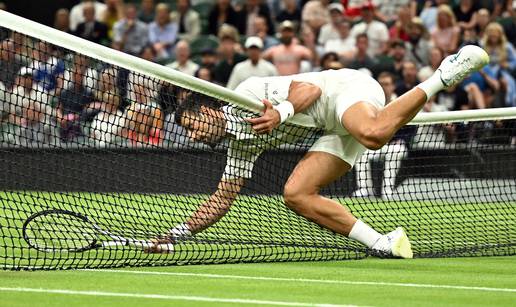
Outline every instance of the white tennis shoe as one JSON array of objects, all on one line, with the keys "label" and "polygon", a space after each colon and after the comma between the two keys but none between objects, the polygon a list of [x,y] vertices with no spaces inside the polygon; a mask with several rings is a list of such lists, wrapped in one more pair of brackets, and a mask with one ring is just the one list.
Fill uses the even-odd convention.
[{"label": "white tennis shoe", "polygon": [[466,45],[460,49],[457,53],[449,56],[445,58],[437,70],[440,74],[440,79],[446,88],[450,87],[459,83],[470,74],[478,70],[489,63],[489,56],[486,51],[479,47],[474,45]]},{"label": "white tennis shoe", "polygon": [[399,227],[391,232],[382,236],[372,247],[372,254],[381,257],[395,257],[404,258],[408,259],[413,258],[413,254],[410,242],[403,228]]}]

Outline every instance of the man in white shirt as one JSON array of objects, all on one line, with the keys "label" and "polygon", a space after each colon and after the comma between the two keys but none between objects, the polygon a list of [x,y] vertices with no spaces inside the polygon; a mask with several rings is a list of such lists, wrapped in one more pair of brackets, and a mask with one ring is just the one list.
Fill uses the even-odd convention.
[{"label": "man in white shirt", "polygon": [[363,21],[353,26],[351,32],[351,36],[355,37],[360,34],[365,33],[369,40],[369,44],[368,55],[373,58],[379,55],[384,53],[386,49],[386,45],[389,37],[388,29],[385,24],[381,22],[374,19],[374,12],[375,8],[373,4],[368,3],[361,6],[361,13]]},{"label": "man in white shirt", "polygon": [[258,37],[252,36],[247,39],[245,43],[248,59],[236,65],[232,71],[227,86],[230,89],[236,89],[240,83],[253,76],[260,77],[277,76],[278,74],[274,65],[267,61],[262,59],[261,54],[263,47],[263,41]]},{"label": "man in white shirt", "polygon": [[196,71],[199,69],[199,65],[194,62],[190,59],[190,48],[188,42],[184,40],[180,40],[176,45],[175,52],[176,56],[176,60],[172,63],[166,66],[171,68],[192,76],[194,76]]},{"label": "man in white shirt", "polygon": [[170,244],[189,237],[211,226],[226,214],[245,184],[245,180],[252,177],[254,163],[263,151],[281,144],[291,142],[291,138],[296,136],[296,126],[280,125],[296,114],[311,118],[317,128],[325,131],[295,168],[284,186],[284,200],[286,205],[298,214],[325,228],[360,242],[369,248],[370,252],[380,256],[412,258],[412,249],[407,236],[401,227],[385,235],[381,235],[362,221],[357,219],[341,204],[319,194],[320,189],[347,173],[367,148],[377,150],[387,144],[397,131],[412,119],[432,96],[442,89],[456,85],[468,75],[489,63],[489,55],[478,46],[465,46],[456,54],[445,59],[432,77],[385,106],[385,95],[383,89],[374,79],[358,71],[348,69],[334,70],[286,76],[259,78],[255,76],[240,84],[235,91],[265,105],[260,117],[250,118],[249,113],[235,107],[215,108],[211,99],[196,99],[194,95],[179,105],[175,115],[176,122],[188,130],[190,139],[210,144],[215,144],[229,137],[226,167],[217,189],[185,222],[174,227],[163,237],[154,239],[149,252],[171,252]]},{"label": "man in white shirt", "polygon": [[328,40],[324,46],[324,53],[333,52],[337,53],[340,57],[346,61],[350,61],[354,56],[356,52],[356,46],[355,37],[350,35],[351,23],[346,20],[340,20],[337,26],[339,37],[335,39]]},{"label": "man in white shirt", "polygon": [[88,2],[93,2],[95,10],[95,20],[102,21],[103,16],[105,11],[107,7],[105,4],[98,1],[87,0],[83,0],[82,2],[76,5],[71,9],[70,14],[70,30],[74,32],[79,24],[85,21],[83,13],[83,9],[84,5]]},{"label": "man in white shirt", "polygon": [[332,39],[338,39],[339,35],[338,26],[343,17],[344,8],[342,4],[338,3],[332,3],[327,7],[330,13],[330,17],[331,21],[322,26],[318,38],[318,45],[325,46],[326,42]]}]

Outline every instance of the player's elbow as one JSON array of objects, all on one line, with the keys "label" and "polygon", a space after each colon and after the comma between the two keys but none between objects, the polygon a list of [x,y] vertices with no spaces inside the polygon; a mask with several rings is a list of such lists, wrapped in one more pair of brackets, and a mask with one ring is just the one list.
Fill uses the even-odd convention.
[{"label": "player's elbow", "polygon": [[384,132],[378,129],[370,128],[362,132],[359,138],[359,142],[364,145],[367,149],[373,150],[377,150],[381,148],[387,143],[389,138],[388,137]]}]

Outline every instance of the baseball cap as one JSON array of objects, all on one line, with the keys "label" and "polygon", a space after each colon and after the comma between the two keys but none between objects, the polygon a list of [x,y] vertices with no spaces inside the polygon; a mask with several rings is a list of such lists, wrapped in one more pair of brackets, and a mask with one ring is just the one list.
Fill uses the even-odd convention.
[{"label": "baseball cap", "polygon": [[332,4],[328,5],[328,11],[330,11],[330,12],[334,10],[336,10],[340,12],[340,13],[344,12],[344,6],[340,3],[330,3]]},{"label": "baseball cap", "polygon": [[293,22],[289,20],[286,20],[282,22],[279,27],[280,31],[285,29],[289,29],[294,30],[295,28],[295,26]]},{"label": "baseball cap", "polygon": [[263,47],[263,43],[261,38],[254,36],[250,36],[252,37],[248,37],[245,42],[245,48],[258,47],[256,48],[262,49]]}]

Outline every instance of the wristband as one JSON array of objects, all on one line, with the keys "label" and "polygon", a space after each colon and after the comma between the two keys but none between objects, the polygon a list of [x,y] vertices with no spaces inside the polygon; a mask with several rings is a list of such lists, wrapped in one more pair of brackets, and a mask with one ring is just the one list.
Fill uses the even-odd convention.
[{"label": "wristband", "polygon": [[272,107],[279,112],[280,116],[280,120],[282,124],[283,123],[294,115],[294,107],[292,103],[287,100],[286,100]]}]

